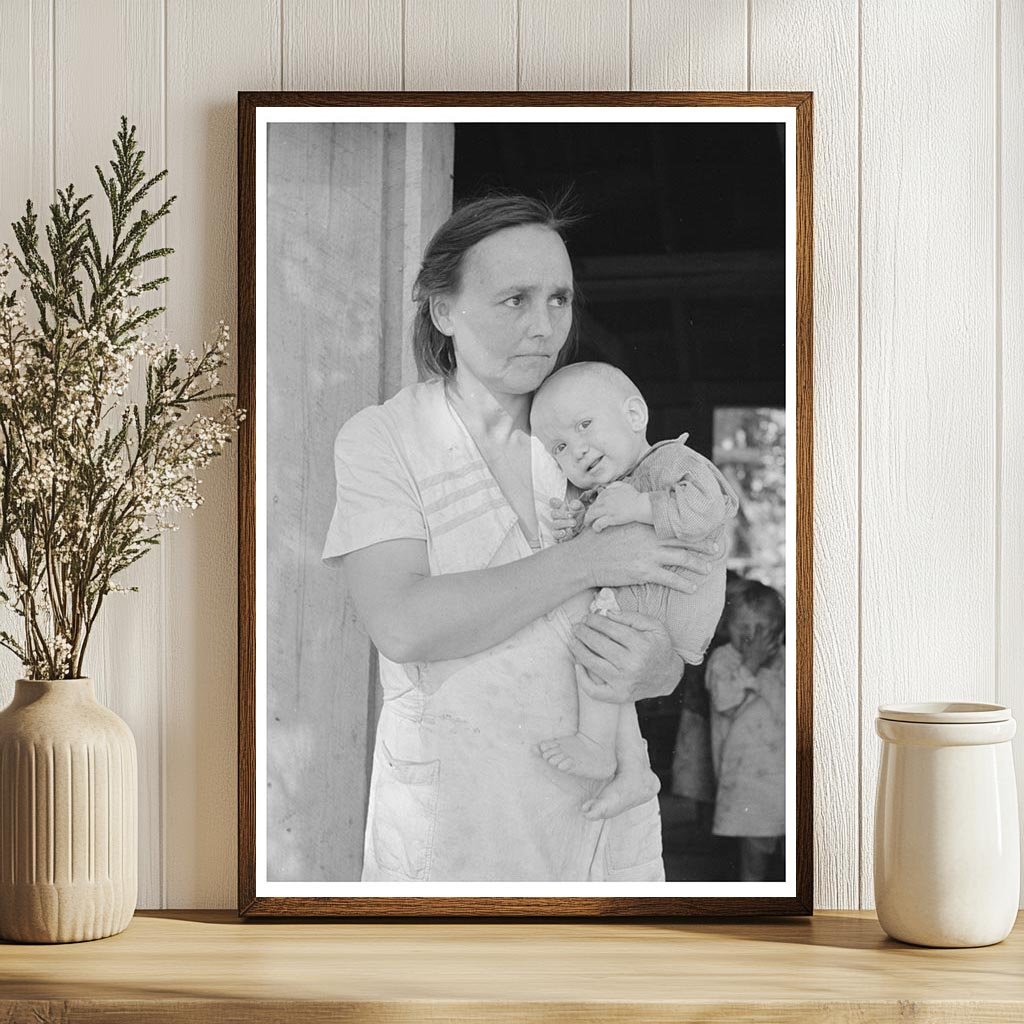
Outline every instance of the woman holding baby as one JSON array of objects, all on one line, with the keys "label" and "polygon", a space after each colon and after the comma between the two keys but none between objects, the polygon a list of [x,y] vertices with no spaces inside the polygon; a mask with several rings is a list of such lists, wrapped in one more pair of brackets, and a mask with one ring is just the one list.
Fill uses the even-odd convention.
[{"label": "woman holding baby", "polygon": [[524,196],[498,196],[477,200],[455,211],[429,243],[416,285],[415,353],[424,383],[412,385],[381,406],[363,409],[344,425],[335,444],[338,500],[323,557],[342,557],[349,594],[378,651],[384,700],[376,737],[364,850],[363,881],[663,881],[657,798],[610,817],[586,813],[605,784],[555,769],[536,752],[541,741],[575,732],[577,717],[577,664],[587,671],[581,684],[596,699],[620,704],[672,691],[680,670],[663,623],[636,613],[585,614],[593,588],[656,582],[684,592],[696,590],[716,546],[659,540],[649,527],[637,524],[583,533],[557,545],[551,505],[566,499],[566,477],[530,431],[531,398],[543,380],[568,358],[573,336],[573,274],[562,233],[568,223],[558,209]]}]

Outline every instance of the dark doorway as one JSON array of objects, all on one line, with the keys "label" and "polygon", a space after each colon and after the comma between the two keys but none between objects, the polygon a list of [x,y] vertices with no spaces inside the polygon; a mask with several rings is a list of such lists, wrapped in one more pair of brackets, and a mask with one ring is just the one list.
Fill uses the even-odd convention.
[{"label": "dark doorway", "polygon": [[[580,358],[611,362],[626,372],[643,392],[651,411],[650,442],[688,433],[690,446],[715,461],[715,410],[778,409],[785,407],[785,174],[782,124],[465,124],[455,127],[454,202],[496,189],[554,198],[571,188],[585,217],[568,238],[577,286],[584,298]],[[670,881],[727,880],[737,877],[734,844],[711,835],[708,803],[680,795],[672,772],[683,705],[697,719],[707,711],[701,666],[689,670],[673,695],[640,703],[638,712],[653,766],[661,781],[666,872]]]}]

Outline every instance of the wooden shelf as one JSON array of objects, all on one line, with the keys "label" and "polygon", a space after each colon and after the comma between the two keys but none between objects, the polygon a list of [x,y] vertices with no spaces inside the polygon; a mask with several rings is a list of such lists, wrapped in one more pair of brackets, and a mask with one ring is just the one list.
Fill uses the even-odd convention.
[{"label": "wooden shelf", "polygon": [[54,946],[0,943],[0,1022],[130,1022],[358,1021],[413,1022],[451,1020],[519,1022],[667,1021],[813,1021],[833,1024],[917,1020],[979,1023],[1024,1021],[1024,918],[1006,943],[981,949],[932,951],[888,941],[870,912],[823,912],[811,918],[746,921],[696,921],[545,923],[240,921],[232,911],[140,911],[124,934],[94,942]]}]

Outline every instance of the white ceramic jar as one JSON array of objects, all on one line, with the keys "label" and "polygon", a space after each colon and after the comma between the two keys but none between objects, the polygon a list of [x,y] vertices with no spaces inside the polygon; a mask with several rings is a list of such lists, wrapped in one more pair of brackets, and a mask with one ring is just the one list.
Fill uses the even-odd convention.
[{"label": "white ceramic jar", "polygon": [[995,704],[931,703],[880,706],[875,728],[883,742],[876,806],[874,876],[876,909],[881,926],[894,939],[931,947],[975,947],[999,942],[1011,932],[1017,912],[1019,895],[1019,848],[1018,813],[1011,745],[1016,726],[1008,708]]}]

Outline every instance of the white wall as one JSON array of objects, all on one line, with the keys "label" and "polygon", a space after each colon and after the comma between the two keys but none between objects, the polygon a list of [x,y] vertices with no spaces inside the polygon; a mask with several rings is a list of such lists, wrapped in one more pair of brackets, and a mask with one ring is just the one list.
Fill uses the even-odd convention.
[{"label": "white wall", "polygon": [[[219,317],[235,321],[235,95],[238,90],[309,89],[809,89],[815,91],[815,547],[815,902],[822,908],[871,904],[871,819],[877,755],[872,716],[879,702],[947,696],[1024,703],[1024,307],[1024,2],[1018,0],[562,0],[0,0],[0,224],[9,224],[28,195],[45,204],[57,184],[91,188],[122,111],[138,126],[150,168],[169,167],[169,189],[180,197],[162,232],[176,253],[168,262],[165,328],[186,348],[212,332]],[[230,907],[235,905],[236,564],[234,451],[205,473],[205,506],[131,575],[141,594],[112,598],[93,646],[91,668],[101,697],[131,724],[140,747],[141,907]],[[7,703],[19,666],[0,662],[0,700]]]}]

